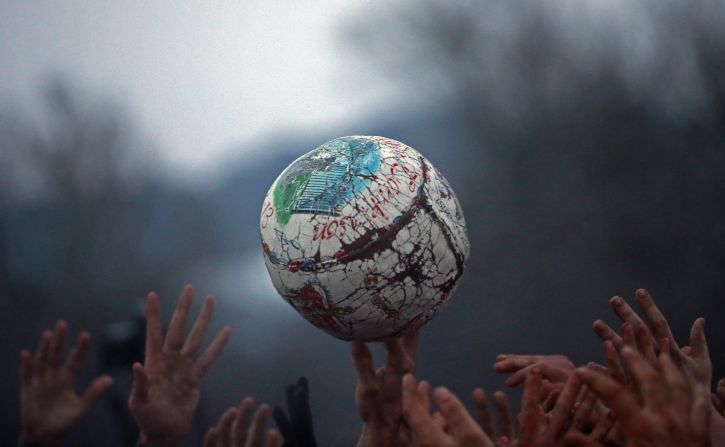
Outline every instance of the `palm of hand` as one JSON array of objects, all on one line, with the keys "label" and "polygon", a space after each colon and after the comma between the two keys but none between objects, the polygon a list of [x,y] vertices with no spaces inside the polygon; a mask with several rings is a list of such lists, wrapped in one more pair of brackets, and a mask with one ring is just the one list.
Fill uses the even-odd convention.
[{"label": "palm of hand", "polygon": [[200,399],[200,384],[205,373],[224,347],[229,338],[230,330],[227,326],[220,331],[209,346],[198,359],[194,358],[202,342],[213,312],[213,299],[208,297],[188,336],[184,339],[186,320],[191,306],[192,292],[191,286],[186,286],[178,302],[165,337],[163,335],[158,298],[154,292],[149,294],[146,307],[147,326],[145,364],[135,363],[133,367],[134,381],[131,395],[128,402],[131,411],[139,427],[141,440],[148,445],[177,445],[190,430],[192,420]]},{"label": "palm of hand", "polygon": [[193,360],[177,352],[168,352],[163,354],[162,358],[150,363],[145,366],[145,370],[148,377],[148,396],[147,400],[136,399],[133,395],[129,403],[130,407],[142,431],[149,435],[183,437],[190,426],[193,415],[200,398],[199,388],[201,381],[202,373]]},{"label": "palm of hand", "polygon": [[705,442],[694,433],[689,422],[690,415],[680,414],[670,411],[665,412],[644,410],[637,422],[641,435],[631,440],[627,444],[628,447],[709,447],[709,443]]},{"label": "palm of hand", "polygon": [[356,397],[357,407],[361,417],[366,422],[382,422],[392,420],[399,420],[402,416],[402,394],[400,383],[402,376],[398,373],[390,370],[390,368],[383,367],[376,370],[375,375],[376,378],[374,387],[366,387],[358,386],[356,390]]},{"label": "palm of hand", "polygon": [[89,410],[89,405],[74,391],[72,377],[64,371],[49,372],[41,377],[34,379],[30,386],[21,390],[21,417],[28,427],[43,427],[44,433],[33,433],[32,435],[39,438],[50,437],[61,437],[67,435],[66,431],[80,422]]},{"label": "palm of hand", "polygon": [[392,445],[411,445],[411,434],[403,419],[402,396],[401,384],[403,376],[414,371],[418,333],[414,332],[397,339],[385,340],[387,358],[384,367],[374,369],[372,356],[366,345],[361,342],[354,342],[352,346],[353,362],[357,371],[358,377],[355,395],[357,409],[365,425],[358,445],[366,446],[371,445],[379,446]]}]

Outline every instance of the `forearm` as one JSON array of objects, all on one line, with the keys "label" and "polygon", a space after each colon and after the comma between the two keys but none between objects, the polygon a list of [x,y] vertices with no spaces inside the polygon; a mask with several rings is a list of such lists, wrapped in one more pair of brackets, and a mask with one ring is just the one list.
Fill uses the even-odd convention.
[{"label": "forearm", "polygon": [[403,447],[406,445],[399,438],[398,428],[389,427],[372,427],[368,425],[364,425],[356,447]]}]

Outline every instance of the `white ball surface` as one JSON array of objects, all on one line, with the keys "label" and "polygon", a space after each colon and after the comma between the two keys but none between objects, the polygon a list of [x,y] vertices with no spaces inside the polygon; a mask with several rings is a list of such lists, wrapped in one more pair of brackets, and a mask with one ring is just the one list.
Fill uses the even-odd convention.
[{"label": "white ball surface", "polygon": [[312,324],[340,339],[371,341],[400,336],[425,324],[444,308],[462,274],[469,255],[469,246],[464,217],[459,203],[447,181],[418,151],[398,141],[376,136],[350,136],[332,140],[300,157],[287,167],[276,180],[265,197],[261,215],[260,227],[265,263],[274,286],[281,296]]}]

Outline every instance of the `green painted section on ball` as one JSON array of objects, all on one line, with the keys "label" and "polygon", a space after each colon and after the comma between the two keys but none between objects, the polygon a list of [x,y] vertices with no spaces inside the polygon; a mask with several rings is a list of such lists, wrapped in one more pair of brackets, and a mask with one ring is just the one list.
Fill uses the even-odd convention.
[{"label": "green painted section on ball", "polygon": [[273,195],[274,205],[277,221],[281,226],[285,226],[289,221],[292,215],[292,210],[294,204],[302,193],[308,181],[312,174],[311,172],[307,172],[295,177],[292,181],[287,183],[278,181],[275,187]]}]

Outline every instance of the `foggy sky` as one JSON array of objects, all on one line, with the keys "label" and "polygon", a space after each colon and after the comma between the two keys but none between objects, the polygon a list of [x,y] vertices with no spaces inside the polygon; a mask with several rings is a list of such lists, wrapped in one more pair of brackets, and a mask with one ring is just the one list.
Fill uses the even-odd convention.
[{"label": "foggy sky", "polygon": [[76,0],[64,2],[35,1],[31,2],[11,1],[0,4],[0,69],[0,98],[19,100],[26,109],[34,106],[39,85],[49,73],[58,73],[77,80],[96,92],[109,93],[121,99],[143,125],[148,137],[163,153],[163,158],[182,174],[201,176],[208,173],[235,149],[253,150],[259,141],[281,128],[323,127],[363,113],[385,100],[389,92],[376,69],[336,42],[340,24],[371,7],[371,2],[320,0],[301,3],[288,1],[215,2],[211,4],[191,2],[102,2]]}]

